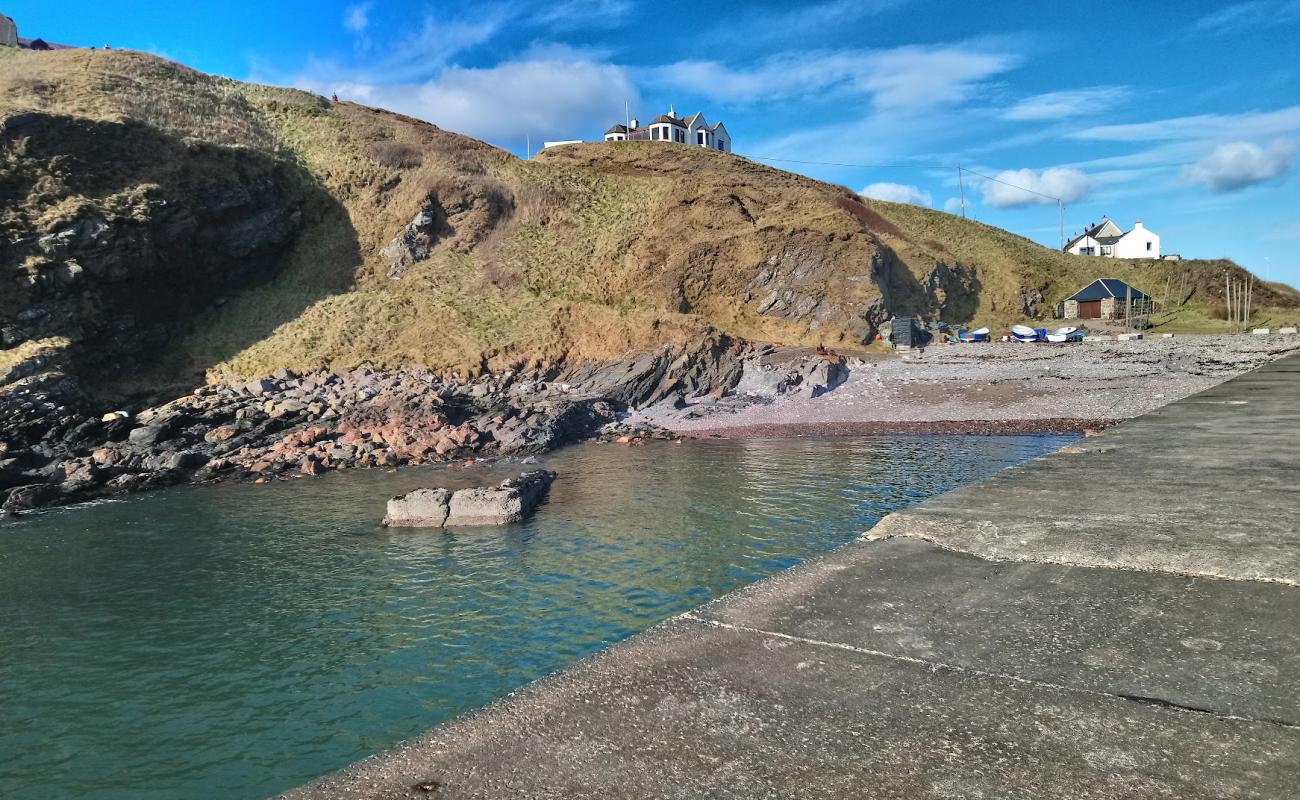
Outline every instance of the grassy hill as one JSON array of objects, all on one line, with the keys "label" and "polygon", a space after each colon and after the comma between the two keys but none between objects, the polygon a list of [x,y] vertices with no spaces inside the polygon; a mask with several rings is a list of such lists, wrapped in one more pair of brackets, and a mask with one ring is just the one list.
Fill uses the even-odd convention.
[{"label": "grassy hill", "polygon": [[[1054,304],[1096,277],[1122,277],[1162,301],[1171,286],[1169,326],[1214,329],[1225,270],[1245,275],[1231,262],[1126,262],[1066,256],[999,229],[922,208],[865,200],[846,190],[721,153],[645,142],[576,145],[547,150],[530,162],[419,120],[314,95],[212,77],[142,53],[82,50],[43,52],[0,50],[0,268],[13,280],[0,295],[0,324],[7,332],[0,367],[37,347],[62,352],[90,389],[109,394],[184,385],[209,374],[253,375],[288,368],[419,365],[464,375],[490,369],[603,359],[667,343],[682,344],[727,334],[784,344],[860,345],[895,313],[993,325],[1050,314]],[[1285,287],[1259,285],[1255,303],[1272,314],[1294,314],[1300,299]]]}]

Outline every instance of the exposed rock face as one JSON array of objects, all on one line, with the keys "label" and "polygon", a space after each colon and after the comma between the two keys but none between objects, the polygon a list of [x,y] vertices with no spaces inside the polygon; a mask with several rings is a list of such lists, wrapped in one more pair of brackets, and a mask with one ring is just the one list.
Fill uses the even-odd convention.
[{"label": "exposed rock face", "polygon": [[9,245],[0,249],[0,323],[5,347],[52,336],[71,340],[71,364],[90,389],[90,376],[115,380],[153,363],[169,341],[187,331],[196,315],[230,295],[276,273],[304,225],[304,212],[321,214],[320,205],[331,202],[298,167],[257,151],[180,141],[146,125],[23,112],[0,121],[0,205],[7,210],[0,222],[0,235]]},{"label": "exposed rock face", "polygon": [[789,360],[778,360],[764,357],[769,354],[760,353],[746,360],[741,378],[734,388],[735,394],[759,397],[769,397],[797,392],[810,397],[817,397],[831,390],[848,378],[848,370],[843,357],[832,354],[806,356]]},{"label": "exposed rock face", "polygon": [[399,279],[413,264],[427,259],[441,241],[450,240],[452,251],[467,253],[490,233],[499,220],[508,214],[511,202],[499,187],[480,181],[461,179],[447,181],[429,194],[414,217],[392,241],[379,252],[388,263],[387,277],[394,280]]},{"label": "exposed rock face", "polygon": [[520,522],[533,511],[545,496],[556,476],[552,471],[538,470],[522,473],[518,478],[509,479],[494,487],[463,489],[452,493],[445,489],[420,489],[392,498],[388,503],[384,524],[393,527],[439,527],[501,525]]}]

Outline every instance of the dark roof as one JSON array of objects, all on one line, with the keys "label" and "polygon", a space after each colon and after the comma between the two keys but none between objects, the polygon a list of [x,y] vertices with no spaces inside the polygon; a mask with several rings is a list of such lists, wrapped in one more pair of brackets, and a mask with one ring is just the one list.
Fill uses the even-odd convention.
[{"label": "dark roof", "polygon": [[1096,234],[1109,224],[1114,225],[1113,221],[1106,217],[1103,217],[1102,222],[1092,225],[1087,228],[1079,235],[1070,240],[1063,248],[1064,252],[1074,247],[1078,242],[1086,238],[1092,238],[1100,244],[1107,245],[1113,245],[1127,233],[1121,230],[1120,236],[1109,236],[1101,237]]},{"label": "dark roof", "polygon": [[1150,299],[1146,294],[1118,279],[1098,279],[1067,299],[1075,301],[1092,301],[1104,299],[1109,297],[1124,298],[1128,292],[1133,299]]},{"label": "dark roof", "polygon": [[670,123],[682,127],[686,127],[682,120],[668,116],[665,114],[657,117],[648,124],[652,125],[662,123]]},{"label": "dark roof", "polygon": [[627,127],[622,124],[615,124],[604,133],[607,135],[617,133],[627,133]]}]

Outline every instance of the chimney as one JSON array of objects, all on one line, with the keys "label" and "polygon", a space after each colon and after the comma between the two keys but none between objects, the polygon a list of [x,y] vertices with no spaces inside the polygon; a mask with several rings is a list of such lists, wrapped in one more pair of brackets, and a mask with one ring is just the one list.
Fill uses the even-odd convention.
[{"label": "chimney", "polygon": [[639,126],[639,120],[636,118],[632,118],[630,121],[630,130],[636,130]]},{"label": "chimney", "polygon": [[1143,224],[1141,219],[1137,219],[1135,222],[1134,229],[1140,229],[1144,228]]}]

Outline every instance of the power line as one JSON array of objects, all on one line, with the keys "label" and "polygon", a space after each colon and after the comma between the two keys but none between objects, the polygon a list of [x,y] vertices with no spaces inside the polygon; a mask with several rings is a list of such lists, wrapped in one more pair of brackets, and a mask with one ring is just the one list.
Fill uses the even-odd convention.
[{"label": "power line", "polygon": [[1062,198],[1050,195],[1021,186],[971,170],[968,168],[958,167],[959,170],[973,174],[991,181],[997,183],[1021,190],[1062,203],[1064,202]]},{"label": "power line", "polygon": [[[955,164],[961,196],[961,210],[963,219],[966,215],[966,205],[964,195],[963,172],[978,176],[986,180],[1023,191],[1044,198],[1055,201],[1058,206],[1061,246],[1065,245],[1064,228],[1064,199],[1000,179]],[[920,162],[909,164],[869,164],[834,162],[782,158],[754,155],[750,158],[760,161],[870,169],[949,169],[951,166]]]},{"label": "power line", "polygon": [[873,169],[890,168],[948,169],[947,165],[921,163],[901,164],[869,164],[830,162],[770,157],[750,154],[749,158],[756,160],[815,165]]}]

